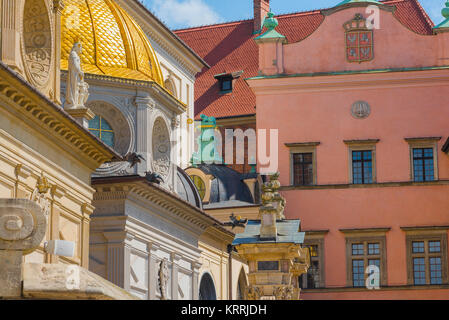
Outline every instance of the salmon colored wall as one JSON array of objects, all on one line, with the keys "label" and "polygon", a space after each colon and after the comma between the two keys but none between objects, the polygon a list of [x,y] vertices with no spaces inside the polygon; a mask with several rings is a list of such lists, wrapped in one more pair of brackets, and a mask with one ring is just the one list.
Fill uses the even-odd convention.
[{"label": "salmon colored wall", "polygon": [[[423,84],[420,87],[406,84],[401,87],[377,87],[326,89],[286,94],[267,94],[257,96],[257,128],[279,129],[279,162],[280,180],[283,185],[290,185],[290,166],[289,149],[283,144],[299,142],[321,142],[317,149],[317,184],[340,184],[349,183],[349,158],[348,147],[343,140],[380,139],[376,146],[377,182],[410,181],[410,159],[409,144],[403,139],[417,137],[442,137],[438,144],[439,179],[449,179],[449,156],[442,152],[441,148],[449,134],[447,123],[449,116],[449,95],[444,93],[449,91],[449,80],[434,87]],[[355,119],[351,114],[351,104],[362,99],[371,105],[371,115],[365,119]],[[419,73],[410,73],[410,77],[417,77]],[[277,116],[273,117],[273,106],[275,106]],[[445,75],[449,77],[449,72],[445,70]]]},{"label": "salmon colored wall", "polygon": [[380,9],[380,29],[374,29],[374,61],[360,63],[347,63],[345,47],[345,31],[342,25],[355,17],[355,13],[360,13],[366,18],[365,8],[350,8],[335,13],[326,17],[320,27],[305,40],[284,46],[284,67],[287,74],[318,72],[326,71],[357,70],[388,68],[435,66],[445,64],[449,61],[439,59],[440,47],[439,37],[444,37],[444,33],[437,36],[420,35],[413,32],[399,22],[392,13]]},{"label": "salmon colored wall", "polygon": [[[288,77],[248,80],[248,84],[255,91],[257,102],[257,129],[279,129],[279,163],[280,181],[283,186],[290,186],[290,152],[284,143],[311,142],[321,142],[317,147],[317,185],[349,184],[349,152],[344,140],[381,139],[376,145],[376,160],[377,182],[410,182],[410,157],[409,144],[403,139],[421,137],[442,137],[438,144],[438,172],[440,180],[449,180],[449,156],[440,150],[449,135],[449,70],[336,75],[308,77]],[[420,226],[449,225],[449,185],[385,187],[371,187],[312,190],[291,190],[281,192],[287,199],[286,214],[287,218],[301,218],[303,230],[331,230],[325,237],[325,275],[326,287],[346,287],[346,258],[345,235],[338,230],[344,228],[364,228],[387,227],[392,228],[386,234],[388,286],[403,286],[407,284],[406,252],[405,232],[399,228],[405,226]],[[392,14],[381,10],[381,29],[375,31],[375,61],[360,63],[348,63],[346,59],[343,23],[353,18],[356,13],[364,12],[364,8],[350,8],[328,16],[318,30],[302,42],[284,46],[286,73],[291,74],[313,72],[435,66],[446,62],[440,58],[442,36],[423,36],[413,33],[397,21]],[[373,292],[352,291],[348,292],[305,293],[303,299],[360,298],[390,299],[397,298],[447,298],[449,290],[385,290]],[[353,118],[350,105],[359,100],[367,101],[371,107],[371,116],[362,120]]]},{"label": "salmon colored wall", "polygon": [[297,218],[301,219],[302,230],[331,230],[324,238],[326,287],[346,287],[345,235],[338,229],[387,227],[392,228],[386,234],[388,286],[407,285],[405,234],[399,227],[410,226],[448,225],[449,191],[449,185],[441,186],[378,187],[374,188],[329,189],[319,190],[295,190],[282,192],[287,201],[286,211],[285,213],[288,218]]}]

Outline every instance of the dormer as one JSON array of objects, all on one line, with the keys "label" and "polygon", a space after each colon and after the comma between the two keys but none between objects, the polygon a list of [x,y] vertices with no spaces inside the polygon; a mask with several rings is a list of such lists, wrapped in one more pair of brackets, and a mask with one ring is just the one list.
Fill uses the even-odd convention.
[{"label": "dormer", "polygon": [[225,94],[230,93],[233,91],[234,84],[237,79],[243,74],[243,70],[240,71],[231,73],[223,73],[215,75],[214,78],[218,80],[219,84],[219,89],[221,94]]}]

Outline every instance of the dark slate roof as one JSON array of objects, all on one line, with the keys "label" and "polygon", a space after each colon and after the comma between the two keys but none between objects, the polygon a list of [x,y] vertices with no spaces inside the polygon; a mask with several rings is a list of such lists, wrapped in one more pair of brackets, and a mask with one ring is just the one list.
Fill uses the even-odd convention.
[{"label": "dark slate roof", "polygon": [[185,201],[198,208],[202,210],[202,202],[198,191],[190,178],[185,171],[178,167],[177,170],[177,180],[176,191],[179,197]]},{"label": "dark slate roof", "polygon": [[[224,165],[206,164],[198,165],[198,169],[202,170],[204,173],[212,175],[215,177],[212,181],[211,186],[211,192],[209,204],[218,204],[222,203],[224,207],[226,207],[225,202],[232,201],[238,201],[241,203],[254,204],[254,200],[250,191],[246,184],[244,183],[242,174]],[[220,206],[214,205],[215,209]]]},{"label": "dark slate roof", "polygon": [[232,245],[248,244],[261,243],[290,243],[301,244],[304,242],[305,232],[299,232],[300,224],[300,220],[279,220],[276,222],[277,228],[277,236],[275,240],[260,240],[260,234],[261,220],[249,220],[245,228],[244,232],[236,235]]}]

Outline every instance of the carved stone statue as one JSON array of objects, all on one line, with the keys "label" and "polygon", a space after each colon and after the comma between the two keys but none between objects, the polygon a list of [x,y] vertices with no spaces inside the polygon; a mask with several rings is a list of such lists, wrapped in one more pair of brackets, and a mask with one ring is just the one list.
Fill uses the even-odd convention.
[{"label": "carved stone statue", "polygon": [[261,296],[260,287],[250,286],[246,288],[246,300],[259,300]]},{"label": "carved stone statue", "polygon": [[89,95],[88,90],[89,86],[84,80],[84,73],[81,67],[81,61],[80,57],[82,50],[82,43],[76,42],[72,48],[69,56],[66,94],[65,109],[77,109],[84,108],[84,105],[87,100]]},{"label": "carved stone statue", "polygon": [[159,283],[161,295],[161,300],[167,300],[167,287],[169,275],[168,265],[166,259],[165,259],[161,261],[159,271]]}]

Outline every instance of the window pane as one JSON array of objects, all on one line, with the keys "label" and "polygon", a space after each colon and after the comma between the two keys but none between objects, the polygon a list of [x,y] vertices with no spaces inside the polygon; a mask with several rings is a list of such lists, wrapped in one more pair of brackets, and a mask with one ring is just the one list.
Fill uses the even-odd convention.
[{"label": "window pane", "polygon": [[114,133],[110,132],[103,132],[102,130],[101,135],[101,140],[106,144],[111,147],[114,147]]},{"label": "window pane", "polygon": [[353,260],[352,263],[353,286],[356,287],[361,287],[365,286],[364,269],[364,261],[362,260]]},{"label": "window pane", "polygon": [[98,138],[100,138],[100,131],[98,130],[89,130],[90,132]]},{"label": "window pane", "polygon": [[92,120],[89,121],[89,129],[98,129],[96,130],[100,129],[100,118],[99,116],[95,116]]},{"label": "window pane", "polygon": [[298,153],[293,155],[294,185],[313,185],[313,153]]},{"label": "window pane", "polygon": [[380,253],[380,247],[379,243],[369,243],[368,246],[368,255],[379,255]]},{"label": "window pane", "polygon": [[434,181],[434,169],[433,148],[413,148],[413,160],[414,180],[418,182],[427,181]]},{"label": "window pane", "polygon": [[432,253],[436,253],[440,252],[441,248],[440,250],[440,241],[429,241],[429,252]]},{"label": "window pane", "polygon": [[353,151],[352,154],[353,178],[353,184],[357,184],[372,183],[372,151]]},{"label": "window pane", "polygon": [[430,283],[433,284],[442,284],[442,275],[441,258],[439,257],[432,257],[429,259],[430,275]]},{"label": "window pane", "polygon": [[103,130],[112,131],[112,128],[107,121],[103,118],[101,118],[101,129]]},{"label": "window pane", "polygon": [[222,91],[226,91],[231,90],[232,86],[232,82],[229,80],[223,80],[222,83]]},{"label": "window pane", "polygon": [[352,244],[352,255],[363,255],[364,253],[364,248],[363,243],[359,243],[361,244]]},{"label": "window pane", "polygon": [[415,253],[424,253],[425,249],[424,248],[424,241],[420,241],[418,242],[414,241],[413,243],[412,241],[412,252]]},{"label": "window pane", "polygon": [[413,265],[414,283],[415,285],[419,285],[426,284],[425,265],[425,259],[423,258],[414,258],[413,261]]}]

